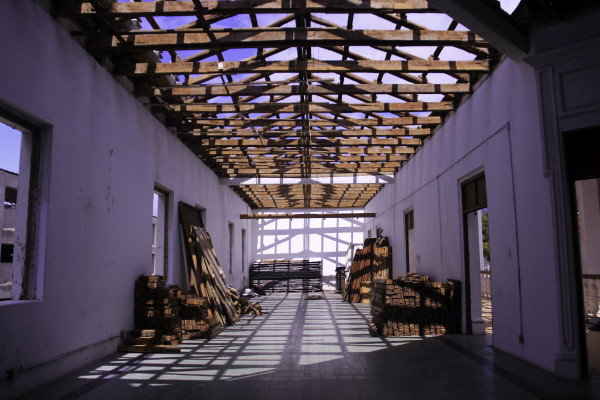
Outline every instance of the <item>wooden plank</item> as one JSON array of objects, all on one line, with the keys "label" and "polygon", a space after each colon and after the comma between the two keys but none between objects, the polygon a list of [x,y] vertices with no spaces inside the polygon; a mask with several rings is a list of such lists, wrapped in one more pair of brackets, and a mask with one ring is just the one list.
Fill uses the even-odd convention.
[{"label": "wooden plank", "polygon": [[438,124],[442,122],[442,118],[438,116],[431,116],[427,117],[405,117],[391,118],[343,119],[329,120],[317,119],[308,121],[304,120],[278,118],[280,119],[253,119],[221,118],[208,119],[198,118],[195,119],[189,118],[192,122],[187,125],[195,126],[212,126],[233,127],[256,126],[302,126],[306,125],[315,126],[386,126],[409,125],[434,124]]},{"label": "wooden plank", "polygon": [[[410,147],[396,146],[385,147],[377,146],[372,146],[368,147],[323,147],[320,149],[330,154],[367,154],[414,154],[415,152],[414,148]],[[211,155],[234,155],[253,154],[262,155],[271,153],[276,149],[265,147],[261,148],[256,147],[252,148],[243,149],[235,148],[215,148],[206,150],[206,154]],[[292,149],[297,155],[298,149]]]},{"label": "wooden plank", "polygon": [[366,3],[360,0],[267,0],[263,1],[255,0],[207,1],[200,1],[202,8],[196,8],[193,1],[165,1],[125,3],[121,2],[110,3],[98,9],[90,2],[82,3],[80,12],[84,15],[101,15],[106,16],[132,18],[144,16],[191,16],[207,14],[216,14],[235,15],[245,13],[289,13],[304,12],[337,13],[342,12],[367,13],[376,10],[380,12],[394,13],[399,12],[438,12],[430,6],[426,0],[397,0],[393,1],[379,0],[371,0]]},{"label": "wooden plank", "polygon": [[424,60],[377,60],[333,61],[313,60],[308,62],[299,60],[285,61],[258,61],[190,62],[121,64],[115,67],[114,73],[118,75],[137,76],[160,75],[170,74],[181,75],[236,73],[316,73],[323,72],[327,73],[362,72],[451,72],[455,73],[464,72],[489,72],[489,60],[459,61]]},{"label": "wooden plank", "polygon": [[[263,138],[269,138],[276,137],[280,138],[293,137],[297,137],[301,135],[315,137],[344,138],[359,138],[370,137],[374,138],[383,137],[400,137],[404,136],[423,137],[431,135],[431,128],[399,128],[393,129],[369,128],[368,129],[324,130],[286,130],[282,129],[278,130],[257,130]],[[204,138],[217,137],[223,138],[230,137],[238,137],[259,138],[253,129],[207,129],[185,132],[178,132],[178,136],[183,137],[191,136]]]},{"label": "wooden plank", "polygon": [[[450,31],[374,30],[347,30],[332,28],[233,28],[231,29],[211,29],[208,33],[202,30],[171,31],[167,30],[114,32],[109,35],[114,35],[111,45],[94,44],[90,46],[93,51],[122,51],[127,49],[150,50],[218,49],[292,47],[337,45],[341,42],[349,46],[450,46],[463,45],[489,47],[488,43],[478,35],[467,31]],[[82,32],[81,34],[92,35],[96,33]],[[99,35],[107,35],[107,33],[97,33]]]},{"label": "wooden plank", "polygon": [[216,147],[275,147],[283,147],[328,146],[371,146],[375,145],[382,146],[419,146],[423,143],[421,139],[396,138],[376,139],[314,139],[303,138],[294,140],[284,139],[270,139],[266,140],[256,139],[202,139],[199,141],[201,145],[213,148]]},{"label": "wooden plank", "polygon": [[249,85],[239,84],[226,86],[220,85],[211,85],[174,87],[154,90],[154,95],[191,96],[197,96],[201,97],[214,96],[248,96],[311,95],[322,95],[359,94],[371,96],[373,94],[387,94],[391,95],[402,94],[439,94],[470,93],[470,84],[466,83],[448,84],[383,84],[369,83],[368,84],[338,85],[334,84],[304,85]]},{"label": "wooden plank", "polygon": [[170,109],[177,113],[199,112],[202,113],[234,113],[238,112],[251,113],[339,113],[366,112],[392,112],[415,111],[451,111],[455,108],[453,102],[448,101],[438,102],[420,102],[381,103],[349,104],[313,103],[308,104],[296,103],[259,103],[231,104],[223,103],[187,104],[183,105],[175,104],[169,104]]}]

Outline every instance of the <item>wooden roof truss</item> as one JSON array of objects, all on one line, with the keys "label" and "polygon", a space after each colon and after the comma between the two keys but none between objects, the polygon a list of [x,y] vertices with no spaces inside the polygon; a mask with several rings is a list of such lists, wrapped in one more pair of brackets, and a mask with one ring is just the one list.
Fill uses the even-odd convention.
[{"label": "wooden roof truss", "polygon": [[[126,78],[132,82],[136,96],[221,178],[308,178],[322,176],[393,175],[457,106],[461,98],[472,90],[473,84],[497,62],[498,54],[486,41],[430,6],[426,0],[298,0],[146,1],[120,2],[96,0],[87,2],[58,2],[54,12],[58,18],[66,18],[77,24],[73,34],[120,79]],[[329,184],[236,185],[232,188],[253,208],[296,208],[363,207],[381,188],[381,184],[334,183]]]}]

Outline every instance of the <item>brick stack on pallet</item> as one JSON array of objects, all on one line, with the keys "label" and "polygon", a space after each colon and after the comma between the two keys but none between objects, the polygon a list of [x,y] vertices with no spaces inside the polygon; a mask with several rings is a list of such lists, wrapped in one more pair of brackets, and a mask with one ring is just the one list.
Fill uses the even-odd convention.
[{"label": "brick stack on pallet", "polygon": [[392,261],[391,256],[391,247],[389,247],[387,237],[382,237],[377,239],[367,238],[364,243],[363,248],[356,251],[351,268],[343,298],[343,301],[353,303],[369,303],[373,279],[387,279],[390,277]]},{"label": "brick stack on pallet", "polygon": [[461,332],[461,320],[460,281],[450,280],[446,283],[430,282],[428,276],[412,273],[405,277],[399,277],[393,280],[374,280],[371,295],[371,309],[372,321],[369,325],[369,330],[372,335],[389,336],[409,336],[438,335]]}]

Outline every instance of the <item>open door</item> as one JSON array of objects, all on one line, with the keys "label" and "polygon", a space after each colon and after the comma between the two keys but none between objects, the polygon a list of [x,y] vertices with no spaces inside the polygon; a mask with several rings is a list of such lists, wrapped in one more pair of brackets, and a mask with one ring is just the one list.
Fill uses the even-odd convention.
[{"label": "open door", "polygon": [[492,314],[491,269],[489,249],[489,231],[487,215],[487,200],[485,174],[481,173],[466,181],[462,185],[462,196],[465,275],[465,313],[466,323],[465,330],[467,334],[489,334],[490,344],[492,340]]},{"label": "open door", "polygon": [[582,358],[587,361],[587,375],[600,375],[600,159],[597,154],[600,147],[600,128],[593,128],[582,131],[565,133],[565,144],[569,185],[571,192],[571,213],[574,230],[573,235],[576,249],[579,302],[580,323],[578,327],[582,340],[584,354]]}]

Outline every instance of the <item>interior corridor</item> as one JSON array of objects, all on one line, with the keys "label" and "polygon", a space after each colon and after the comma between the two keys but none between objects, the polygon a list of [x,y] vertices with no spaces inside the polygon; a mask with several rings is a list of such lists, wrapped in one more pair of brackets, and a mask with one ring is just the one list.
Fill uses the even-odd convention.
[{"label": "interior corridor", "polygon": [[369,316],[369,305],[341,303],[341,296],[329,293],[324,299],[308,300],[301,294],[275,294],[261,299],[263,308],[270,312],[262,316],[247,316],[212,340],[188,340],[181,343],[182,352],[178,354],[116,354],[27,395],[26,399],[154,399],[177,398],[229,399],[388,399],[399,398],[428,399],[599,399],[600,395],[600,380],[574,382],[562,380],[485,345],[485,337],[460,335],[436,337],[377,338],[369,336],[366,323]]}]

